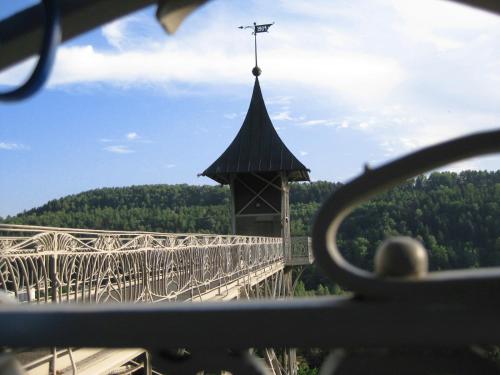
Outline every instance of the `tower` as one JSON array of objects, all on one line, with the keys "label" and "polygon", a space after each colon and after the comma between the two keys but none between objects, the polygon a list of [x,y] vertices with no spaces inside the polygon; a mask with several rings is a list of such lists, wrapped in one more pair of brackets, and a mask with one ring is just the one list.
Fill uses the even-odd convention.
[{"label": "tower", "polygon": [[[250,104],[241,128],[229,146],[201,175],[209,177],[220,183],[229,185],[231,190],[232,230],[233,234],[244,235],[282,237],[285,266],[283,277],[283,285],[289,298],[293,295],[292,269],[294,265],[306,264],[293,262],[290,229],[289,183],[293,181],[309,181],[309,171],[292,153],[283,142],[277,133],[268,114],[262,94],[259,79],[261,71],[257,63],[257,33],[266,32],[272,24],[241,27],[242,28],[251,28],[255,37],[255,66],[252,70],[255,80]],[[297,375],[296,351],[292,348],[283,348],[282,359],[286,374]]]},{"label": "tower", "polygon": [[[248,111],[241,127],[235,138],[221,156],[206,169],[201,175],[209,177],[222,184],[229,184],[231,192],[232,218],[232,234],[278,237],[282,237],[286,255],[290,255],[290,222],[289,199],[289,183],[293,181],[309,181],[309,170],[291,153],[277,133],[268,114],[262,94],[259,79],[262,70],[257,66],[257,57],[256,64],[251,73],[255,76],[254,87]],[[259,27],[266,26],[265,32],[271,25],[254,25],[254,36],[259,32]]]}]

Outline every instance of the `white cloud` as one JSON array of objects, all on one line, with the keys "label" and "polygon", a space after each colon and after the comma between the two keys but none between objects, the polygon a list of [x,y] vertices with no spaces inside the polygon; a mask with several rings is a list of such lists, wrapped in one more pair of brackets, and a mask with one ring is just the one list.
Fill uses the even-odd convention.
[{"label": "white cloud", "polygon": [[236,113],[227,113],[223,115],[224,117],[225,118],[230,120],[234,119],[238,117],[238,114]]},{"label": "white cloud", "polygon": [[278,121],[293,121],[291,122],[302,121],[304,118],[304,116],[300,116],[298,117],[292,116],[290,111],[289,110],[285,110],[274,114],[270,116],[271,120]]},{"label": "white cloud", "polygon": [[303,156],[309,155],[308,154],[308,152],[306,151],[300,151],[300,155]]},{"label": "white cloud", "polygon": [[169,169],[177,167],[176,166],[176,164],[165,164],[165,168]]},{"label": "white cloud", "polygon": [[116,49],[121,51],[132,48],[139,48],[154,43],[152,36],[160,27],[156,24],[147,16],[138,14],[134,14],[111,22],[101,28],[102,35],[107,40],[108,44]]},{"label": "white cloud", "polygon": [[492,35],[497,33],[500,26],[500,18],[492,14],[448,1],[423,0],[419,1],[407,0],[390,0],[389,4],[397,13],[397,25],[395,29],[411,41],[416,47],[420,44],[427,44],[442,53],[450,52],[457,49],[468,49],[472,43],[480,39],[486,34]]},{"label": "white cloud", "polygon": [[307,126],[334,126],[335,124],[336,123],[332,120],[323,119],[319,119],[317,120],[311,120],[305,121],[300,123],[300,125]]},{"label": "white cloud", "polygon": [[29,59],[6,70],[0,71],[0,84],[11,86],[18,86],[24,82],[29,76],[34,68],[36,64],[36,58],[29,58]]},{"label": "white cloud", "polygon": [[390,0],[389,3],[391,7],[397,11],[402,22],[435,31],[466,30],[483,30],[500,25],[500,19],[493,14],[482,11],[466,6],[447,1],[421,0],[417,2],[410,0]]},{"label": "white cloud", "polygon": [[[492,114],[482,114],[471,111],[464,110],[451,113],[445,110],[428,109],[416,106],[409,107],[398,105],[387,108],[383,108],[378,111],[354,115],[345,121],[359,125],[348,127],[353,130],[361,132],[377,143],[382,153],[383,158],[393,158],[424,147],[481,130],[497,128],[500,122],[499,116]],[[469,164],[463,162],[454,166],[456,168],[464,167]]]},{"label": "white cloud", "polygon": [[[330,0],[314,1],[283,1],[269,5],[269,13],[284,15],[270,33],[260,38],[263,74],[261,78],[271,96],[265,99],[274,121],[290,121],[303,126],[329,126],[355,133],[379,145],[381,154],[376,157],[397,155],[456,135],[500,124],[500,111],[496,108],[500,98],[500,50],[497,45],[500,34],[500,18],[450,2],[434,0],[383,0],[359,2],[340,0],[333,7]],[[170,93],[181,87],[210,85],[216,87],[249,83],[252,58],[252,44],[248,34],[235,32],[233,24],[221,20],[246,18],[227,3],[213,3],[220,14],[211,11],[211,4],[204,9],[204,24],[186,22],[182,31],[174,37],[153,38],[149,32],[141,32],[140,28],[155,24],[153,19],[126,18],[108,25],[101,31],[112,49],[82,44],[59,48],[56,66],[50,82],[51,87],[93,83],[113,85],[120,88],[132,86],[168,88]],[[12,84],[19,81],[29,68],[27,63],[0,74],[0,83]],[[236,118],[235,113],[225,113],[224,118]],[[312,109],[312,105],[320,102],[323,107]],[[299,16],[301,28],[296,27]],[[126,143],[123,139],[112,142]]]},{"label": "white cloud", "polygon": [[152,141],[141,136],[136,132],[127,132],[123,137],[115,138],[101,138],[100,137],[99,142],[104,143],[117,143],[121,142],[126,141],[137,143],[152,143]]},{"label": "white cloud", "polygon": [[364,121],[358,124],[359,128],[364,130],[369,128],[370,127],[370,123],[368,121]]},{"label": "white cloud", "polygon": [[0,142],[0,150],[14,151],[19,150],[28,150],[29,148],[29,147],[23,144],[15,143],[4,142]]},{"label": "white cloud", "polygon": [[[223,82],[230,85],[248,83],[249,59],[251,55],[248,35],[235,33],[232,25],[222,23],[216,18],[208,18],[204,27],[170,38],[165,36],[161,39],[141,37],[139,42],[129,43],[137,38],[132,30],[145,23],[153,24],[154,20],[144,19],[140,23],[127,18],[112,23],[104,27],[102,32],[113,49],[98,48],[91,45],[76,45],[59,48],[55,67],[48,86],[54,87],[65,85],[89,83],[105,83],[120,87],[154,85],[163,86],[178,83],[219,85]],[[364,52],[345,43],[329,43],[316,35],[334,35],[340,32],[331,26],[318,25],[312,20],[303,20],[300,30],[294,26],[295,22],[285,19],[273,31],[273,38],[266,38],[266,51],[263,65],[265,80],[268,85],[279,85],[286,81],[312,90],[318,89],[327,95],[338,95],[353,101],[377,100],[393,91],[405,78],[405,73],[397,60],[377,53]],[[0,83],[12,84],[20,73],[9,70],[0,75]],[[271,98],[270,102],[289,103],[291,96]]]},{"label": "white cloud", "polygon": [[123,20],[118,20],[105,25],[102,29],[102,33],[105,38],[109,44],[118,49],[122,49],[125,36],[125,29],[127,25],[127,21]]},{"label": "white cloud", "polygon": [[277,97],[272,97],[266,100],[266,103],[268,106],[273,105],[277,105],[286,106],[291,104],[292,98],[291,96],[275,96]]},{"label": "white cloud", "polygon": [[290,112],[288,111],[284,111],[272,115],[269,117],[273,120],[280,121],[293,121],[294,119],[290,114]]},{"label": "white cloud", "polygon": [[[480,32],[498,29],[499,19],[487,14],[443,1],[425,0],[417,2],[412,0],[381,0],[373,3],[358,3],[355,8],[348,2],[341,2],[334,7],[327,1],[303,2],[282,1],[276,9],[289,15],[301,16],[301,28],[296,28],[296,19],[284,17],[272,30],[272,38],[262,39],[266,46],[264,76],[268,84],[294,83],[307,88],[322,96],[339,96],[354,103],[364,102],[377,103],[391,95],[398,95],[397,91],[411,76],[402,56],[410,56],[418,60],[420,51],[414,48],[428,41],[441,49],[458,48],[464,43],[460,38],[463,30]],[[124,18],[104,26],[101,31],[109,44],[116,49],[110,50],[87,45],[77,45],[59,48],[55,70],[50,81],[51,87],[82,83],[106,83],[124,87],[132,85],[165,85],[169,83],[222,84],[248,83],[249,51],[248,35],[235,33],[232,25],[221,23],[219,17],[207,17],[203,28],[194,27],[188,32],[172,37],[153,38],[152,28],[158,28],[154,19],[139,15]],[[27,69],[18,67],[0,74],[0,83],[15,84]],[[292,96],[270,97],[268,104],[289,104]],[[342,24],[332,26],[330,20],[343,19]],[[371,19],[379,20],[375,29]],[[490,55],[489,62],[499,60]]]},{"label": "white cloud", "polygon": [[329,127],[333,127],[341,129],[345,129],[349,127],[349,122],[346,120],[338,121],[340,120],[326,119],[314,119],[316,120],[311,120],[303,121],[299,123],[300,126],[309,127],[316,127],[320,126]]},{"label": "white cloud", "polygon": [[138,138],[138,134],[135,132],[130,132],[126,134],[126,138],[129,140],[134,140]]},{"label": "white cloud", "polygon": [[120,154],[125,154],[134,153],[135,151],[131,149],[126,146],[122,145],[114,145],[106,147],[103,149],[109,152]]}]

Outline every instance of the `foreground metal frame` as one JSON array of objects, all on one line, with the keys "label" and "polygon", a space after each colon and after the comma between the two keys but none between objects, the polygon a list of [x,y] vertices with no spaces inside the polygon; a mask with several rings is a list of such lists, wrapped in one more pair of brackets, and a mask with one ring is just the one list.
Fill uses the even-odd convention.
[{"label": "foreground metal frame", "polygon": [[48,305],[44,306],[4,305],[0,312],[0,330],[3,343],[13,347],[76,346],[99,347],[143,347],[157,350],[180,347],[200,350],[217,349],[244,349],[254,347],[313,347],[390,346],[411,345],[431,347],[436,346],[459,346],[497,344],[500,337],[499,304],[451,305],[442,305],[376,301],[361,301],[348,297],[301,299],[282,301],[268,300],[194,304],[175,303],[148,305]]},{"label": "foreground metal frame", "polygon": [[491,154],[500,151],[500,130],[495,130],[462,137],[423,149],[376,169],[366,169],[365,173],[344,186],[327,199],[319,210],[313,230],[313,245],[316,261],[325,272],[346,288],[356,291],[359,295],[389,299],[436,300],[442,302],[447,301],[470,302],[488,300],[500,287],[500,268],[494,268],[478,270],[469,270],[434,272],[422,278],[381,278],[374,274],[360,269],[348,263],[342,256],[336,244],[336,233],[343,220],[354,208],[377,194],[420,174],[453,162],[476,156]]}]

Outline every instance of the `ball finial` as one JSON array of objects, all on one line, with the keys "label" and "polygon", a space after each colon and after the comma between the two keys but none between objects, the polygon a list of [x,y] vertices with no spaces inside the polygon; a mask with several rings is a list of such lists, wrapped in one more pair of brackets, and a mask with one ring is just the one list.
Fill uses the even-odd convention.
[{"label": "ball finial", "polygon": [[421,277],[428,273],[428,257],[427,252],[421,243],[416,240],[409,237],[396,237],[387,240],[382,243],[376,251],[375,260],[375,273],[381,277]]},{"label": "ball finial", "polygon": [[260,76],[260,75],[262,71],[258,66],[255,66],[252,70],[252,74],[257,77]]}]

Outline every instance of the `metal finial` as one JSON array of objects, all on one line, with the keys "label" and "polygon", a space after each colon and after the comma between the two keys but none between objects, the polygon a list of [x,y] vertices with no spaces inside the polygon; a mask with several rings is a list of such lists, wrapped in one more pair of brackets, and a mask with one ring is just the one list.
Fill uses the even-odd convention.
[{"label": "metal finial", "polygon": [[253,30],[252,35],[254,35],[254,39],[255,61],[255,66],[252,70],[252,74],[257,77],[261,74],[262,70],[258,67],[257,50],[257,33],[268,32],[268,30],[273,24],[274,26],[274,22],[270,24],[265,24],[257,25],[255,21],[252,26],[240,26],[237,28],[242,29],[251,29]]},{"label": "metal finial", "polygon": [[375,260],[375,272],[378,276],[385,277],[421,277],[428,273],[428,257],[427,252],[421,243],[414,239],[409,237],[396,237],[387,240],[382,243],[376,251]]}]

